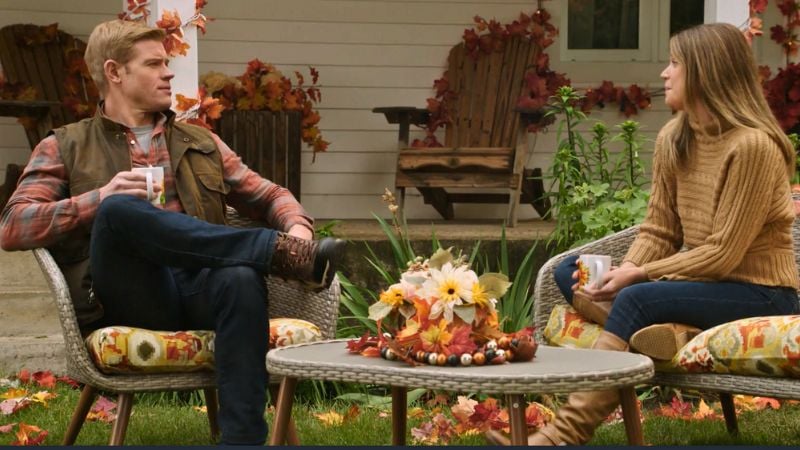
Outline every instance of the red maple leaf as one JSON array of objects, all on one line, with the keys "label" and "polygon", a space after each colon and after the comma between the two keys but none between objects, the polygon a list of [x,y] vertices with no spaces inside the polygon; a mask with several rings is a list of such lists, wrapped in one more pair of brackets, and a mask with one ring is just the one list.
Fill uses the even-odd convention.
[{"label": "red maple leaf", "polygon": [[471,332],[471,327],[467,325],[457,327],[452,330],[452,338],[447,347],[449,353],[459,355],[466,353],[470,354],[477,349],[477,345],[473,341],[470,336]]},{"label": "red maple leaf", "polygon": [[353,339],[346,343],[347,348],[350,353],[360,353],[365,349],[369,347],[377,347],[378,338],[370,335],[369,331],[366,331],[359,340]]},{"label": "red maple leaf", "polygon": [[51,371],[39,371],[32,374],[32,379],[40,386],[46,388],[51,389],[55,388],[56,382],[56,378]]},{"label": "red maple leaf", "polygon": [[753,13],[760,14],[764,12],[767,6],[769,0],[749,0],[749,5],[752,16]]}]

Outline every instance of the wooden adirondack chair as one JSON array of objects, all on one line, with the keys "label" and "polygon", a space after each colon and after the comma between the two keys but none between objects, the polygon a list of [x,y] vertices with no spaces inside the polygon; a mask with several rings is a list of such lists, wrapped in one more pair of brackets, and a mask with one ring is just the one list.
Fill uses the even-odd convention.
[{"label": "wooden adirondack chair", "polygon": [[[398,156],[395,185],[398,201],[402,206],[406,188],[416,187],[423,196],[426,204],[430,204],[446,219],[454,218],[453,203],[507,203],[509,207],[507,218],[508,226],[515,226],[520,200],[531,204],[543,218],[550,208],[544,193],[540,169],[525,170],[524,165],[529,152],[526,126],[541,119],[540,111],[519,111],[516,106],[525,84],[524,75],[539,55],[541,48],[526,38],[514,37],[507,41],[503,49],[475,59],[468,55],[463,42],[452,48],[449,54],[446,77],[456,96],[451,109],[452,123],[446,127],[444,148],[408,148],[409,124],[420,125],[428,121],[428,110],[409,107],[395,107],[375,108],[373,112],[385,114],[388,122],[400,124]],[[489,193],[487,189],[507,188],[507,193]],[[470,192],[447,192],[449,188],[468,188]]]},{"label": "wooden adirondack chair", "polygon": [[[25,117],[25,131],[31,150],[41,141],[51,129],[77,120],[72,111],[63,105],[63,101],[68,95],[66,81],[70,52],[78,52],[82,56],[86,47],[85,43],[58,29],[56,24],[45,26],[29,24],[15,24],[0,28],[0,64],[6,79],[10,83],[19,83],[33,87],[36,91],[38,97],[33,101],[0,101],[0,116]],[[15,188],[18,177],[21,172],[20,167],[8,167],[5,184],[0,189],[0,209],[4,206],[7,198]],[[79,92],[71,93],[87,102],[89,89],[94,87],[83,84],[73,87]]]}]

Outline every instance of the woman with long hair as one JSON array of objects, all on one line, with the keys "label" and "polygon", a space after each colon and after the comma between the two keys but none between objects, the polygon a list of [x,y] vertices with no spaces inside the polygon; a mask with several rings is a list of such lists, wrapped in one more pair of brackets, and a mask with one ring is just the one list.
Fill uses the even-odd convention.
[{"label": "woman with long hair", "polygon": [[[682,31],[670,39],[670,62],[661,74],[664,81],[666,104],[678,113],[658,134],[653,161],[653,180],[647,215],[621,265],[604,275],[601,287],[585,286],[578,293],[574,278],[576,258],[567,258],[555,272],[556,282],[568,301],[578,309],[595,307],[602,302],[611,302],[603,330],[593,348],[626,352],[630,347],[655,359],[670,359],[687,339],[706,328],[747,317],[798,313],[798,275],[793,249],[791,230],[794,217],[789,180],[795,165],[795,151],[769,109],[760,85],[752,52],[741,31],[729,24],[704,24]],[[620,404],[617,390],[572,393],[553,421],[528,439],[531,445],[583,444],[590,439],[598,425]],[[506,443],[504,436],[491,432],[488,438],[496,443]],[[584,299],[573,303],[573,293]]]}]

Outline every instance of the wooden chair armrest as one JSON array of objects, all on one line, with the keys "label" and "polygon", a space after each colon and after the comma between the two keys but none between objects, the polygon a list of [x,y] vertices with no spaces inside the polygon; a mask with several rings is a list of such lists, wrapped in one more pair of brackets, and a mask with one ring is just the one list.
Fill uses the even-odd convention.
[{"label": "wooden chair armrest", "polygon": [[403,148],[408,147],[409,143],[410,124],[419,126],[428,122],[431,113],[426,109],[411,107],[397,106],[399,107],[382,107],[372,108],[374,113],[384,114],[388,123],[393,124],[399,124],[398,147]]},{"label": "wooden chair armrest", "polygon": [[538,273],[534,289],[534,324],[537,340],[543,342],[542,334],[551,312],[556,305],[567,303],[557,286],[553,274],[557,266],[567,257],[582,254],[597,254],[610,255],[614,264],[619,264],[638,233],[639,227],[635,226],[559,254],[549,259],[541,268]]}]

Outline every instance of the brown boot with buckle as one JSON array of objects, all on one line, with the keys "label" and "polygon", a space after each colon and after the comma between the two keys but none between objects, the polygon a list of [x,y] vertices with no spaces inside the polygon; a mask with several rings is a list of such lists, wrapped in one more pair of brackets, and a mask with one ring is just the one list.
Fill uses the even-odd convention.
[{"label": "brown boot with buckle", "polygon": [[[619,392],[615,390],[602,390],[604,391],[577,392],[569,395],[567,402],[557,411],[555,419],[537,432],[528,437],[528,445],[543,446],[566,445],[581,445],[589,441],[593,435],[595,430],[609,414],[613,412],[620,403]],[[628,344],[618,336],[603,330],[594,345],[593,349],[620,351],[628,351]],[[510,440],[499,432],[493,430],[486,433],[487,440],[496,445],[510,445]]]},{"label": "brown boot with buckle", "polygon": [[600,325],[604,326],[611,309],[613,305],[613,301],[594,301],[580,290],[573,293],[572,305],[575,310],[584,318]]},{"label": "brown boot with buckle", "polygon": [[326,238],[318,241],[298,238],[279,231],[275,241],[269,273],[283,278],[296,280],[316,289],[329,287],[336,272],[336,263],[341,255],[345,243],[342,239]]},{"label": "brown boot with buckle", "polygon": [[676,323],[665,323],[663,324],[656,324],[643,328],[632,335],[630,341],[630,345],[632,349],[653,359],[662,360],[671,360],[677,353],[680,349],[696,336],[702,332],[701,329],[688,325]]}]

